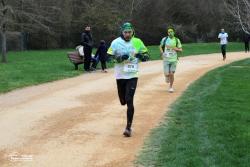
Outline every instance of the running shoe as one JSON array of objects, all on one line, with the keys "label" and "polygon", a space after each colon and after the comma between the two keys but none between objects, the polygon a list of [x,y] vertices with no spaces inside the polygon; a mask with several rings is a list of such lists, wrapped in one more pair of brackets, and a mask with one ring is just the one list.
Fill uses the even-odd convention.
[{"label": "running shoe", "polygon": [[171,93],[175,92],[174,91],[174,89],[173,88],[169,88],[168,92],[169,91]]},{"label": "running shoe", "polygon": [[131,137],[132,133],[132,130],[131,129],[127,129],[127,127],[123,133],[124,136],[127,137]]}]

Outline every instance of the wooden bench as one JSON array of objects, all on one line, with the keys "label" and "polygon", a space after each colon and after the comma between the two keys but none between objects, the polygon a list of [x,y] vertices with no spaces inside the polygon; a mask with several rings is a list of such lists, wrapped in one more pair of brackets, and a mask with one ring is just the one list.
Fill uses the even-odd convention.
[{"label": "wooden bench", "polygon": [[75,68],[75,70],[78,70],[78,66],[79,64],[83,64],[84,62],[84,58],[82,56],[81,57],[77,51],[73,52],[68,52],[67,55],[70,61],[74,64]]}]

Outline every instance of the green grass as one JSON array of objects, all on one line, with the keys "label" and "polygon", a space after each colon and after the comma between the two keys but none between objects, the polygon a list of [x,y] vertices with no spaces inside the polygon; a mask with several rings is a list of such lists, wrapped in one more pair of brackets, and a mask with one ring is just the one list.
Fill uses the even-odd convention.
[{"label": "green grass", "polygon": [[[66,78],[76,76],[82,74],[83,70],[82,65],[80,65],[80,69],[77,71],[74,70],[74,66],[69,61],[66,55],[68,50],[51,50],[47,51],[36,51],[14,52],[8,52],[8,64],[4,64],[0,63],[0,93],[7,92],[15,89],[47,82]],[[199,54],[219,52],[220,51],[218,43],[200,43],[196,44],[183,44],[184,51],[182,56],[185,56]],[[151,60],[159,60],[159,51],[158,46],[148,46],[151,56]],[[242,50],[242,43],[230,43],[228,47],[228,51],[238,51]],[[108,67],[112,67],[114,64],[108,64]]]},{"label": "green grass", "polygon": [[0,64],[0,72],[1,70],[0,76],[1,80],[0,81],[0,92],[6,92],[14,89],[23,87],[31,85],[34,85],[50,81],[55,80],[66,78],[78,75],[82,73],[81,71],[75,71],[73,67],[66,56],[66,50],[55,50],[51,51],[36,51],[14,52],[8,52],[8,64]]},{"label": "green grass", "polygon": [[225,167],[249,167],[250,161],[250,106],[249,102],[250,96],[250,59],[233,63],[224,67],[219,68],[208,73],[189,87],[181,97],[171,107],[170,111],[166,114],[164,119],[160,125],[152,131],[150,136],[146,141],[145,145],[141,152],[136,164],[147,167]]}]

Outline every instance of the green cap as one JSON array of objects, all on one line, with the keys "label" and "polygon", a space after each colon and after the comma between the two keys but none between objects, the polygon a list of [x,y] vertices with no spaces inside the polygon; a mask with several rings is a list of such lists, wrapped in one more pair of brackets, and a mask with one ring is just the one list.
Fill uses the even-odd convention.
[{"label": "green cap", "polygon": [[122,31],[131,30],[133,30],[133,27],[131,23],[127,22],[128,23],[124,23],[122,26]]}]

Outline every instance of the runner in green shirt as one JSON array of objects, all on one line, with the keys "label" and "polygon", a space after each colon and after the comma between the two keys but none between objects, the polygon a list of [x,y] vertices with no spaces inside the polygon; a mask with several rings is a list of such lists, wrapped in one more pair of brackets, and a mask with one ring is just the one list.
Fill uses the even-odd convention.
[{"label": "runner in green shirt", "polygon": [[175,73],[178,60],[178,52],[182,52],[182,47],[181,43],[179,39],[175,37],[175,33],[173,28],[168,28],[167,30],[168,36],[163,38],[161,41],[160,46],[160,50],[161,56],[163,60],[163,65],[165,78],[167,83],[169,83],[169,87],[168,91],[172,93],[174,92],[173,86],[174,80],[174,73]]}]

